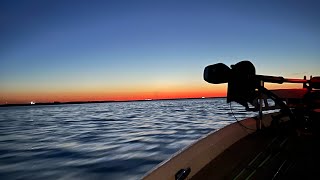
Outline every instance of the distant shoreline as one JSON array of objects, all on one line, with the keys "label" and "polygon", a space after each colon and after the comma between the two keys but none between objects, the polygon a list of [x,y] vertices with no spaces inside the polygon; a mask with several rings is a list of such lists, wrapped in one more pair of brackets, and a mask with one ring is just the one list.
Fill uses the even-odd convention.
[{"label": "distant shoreline", "polygon": [[201,98],[184,98],[160,99],[153,99],[135,100],[131,100],[115,101],[117,100],[111,101],[80,101],[62,102],[46,102],[31,104],[0,104],[0,107],[8,107],[25,106],[34,106],[51,105],[57,105],[74,104],[81,104],[98,103],[107,103],[124,102],[131,102],[148,101],[158,101],[175,100],[184,100],[201,99],[206,99],[223,98],[227,98],[225,97],[207,97],[203,98],[199,97]]}]

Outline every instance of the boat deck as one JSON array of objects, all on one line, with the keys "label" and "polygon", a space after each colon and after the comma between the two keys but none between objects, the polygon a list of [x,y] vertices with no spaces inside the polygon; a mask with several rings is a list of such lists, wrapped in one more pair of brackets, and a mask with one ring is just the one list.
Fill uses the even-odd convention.
[{"label": "boat deck", "polygon": [[316,140],[315,136],[309,133],[283,132],[268,130],[261,130],[246,137],[235,143],[207,165],[200,171],[191,178],[192,180],[201,179],[282,179],[320,179],[317,166],[320,159],[320,150],[319,152],[320,141]]}]

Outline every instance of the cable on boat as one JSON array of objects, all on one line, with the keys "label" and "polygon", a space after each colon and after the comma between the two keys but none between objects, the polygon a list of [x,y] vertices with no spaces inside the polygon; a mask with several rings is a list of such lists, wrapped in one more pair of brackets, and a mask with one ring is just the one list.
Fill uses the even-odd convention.
[{"label": "cable on boat", "polygon": [[239,125],[246,129],[250,130],[255,131],[255,129],[252,129],[243,125],[236,117],[233,112],[231,102],[229,104],[231,112],[233,116]]}]

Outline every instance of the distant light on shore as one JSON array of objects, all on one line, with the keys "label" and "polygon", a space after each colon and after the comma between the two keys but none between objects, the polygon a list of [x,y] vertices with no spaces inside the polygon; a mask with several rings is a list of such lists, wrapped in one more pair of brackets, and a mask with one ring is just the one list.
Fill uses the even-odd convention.
[{"label": "distant light on shore", "polygon": [[33,101],[31,101],[30,104],[35,104],[35,102]]}]

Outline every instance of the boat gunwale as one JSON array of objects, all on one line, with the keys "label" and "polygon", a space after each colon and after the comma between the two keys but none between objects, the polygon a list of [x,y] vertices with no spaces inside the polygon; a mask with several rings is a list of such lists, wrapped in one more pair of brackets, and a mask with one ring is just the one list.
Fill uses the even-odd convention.
[{"label": "boat gunwale", "polygon": [[[241,139],[252,133],[256,132],[257,126],[257,118],[253,117],[250,117],[230,124],[218,130],[210,132],[184,148],[178,151],[168,158],[153,168],[144,175],[141,179],[173,179],[176,172],[181,169],[190,167],[191,171],[188,177],[189,179],[198,172],[198,171],[215,158],[217,157],[228,148]],[[265,114],[262,123],[264,127],[269,127],[271,122],[271,116],[277,114],[277,112],[273,113]],[[206,152],[212,155],[208,158],[204,159],[203,157]],[[201,150],[197,152],[197,148]],[[189,157],[186,159],[181,157]]]}]

